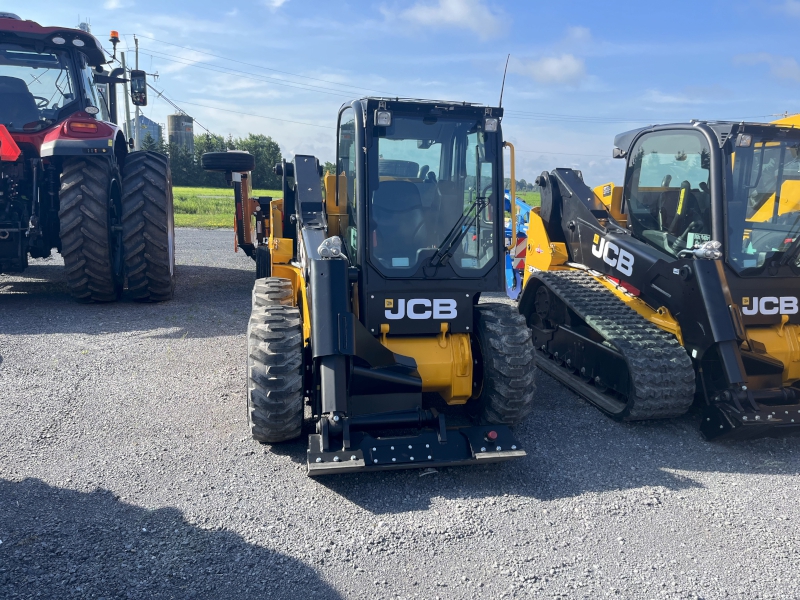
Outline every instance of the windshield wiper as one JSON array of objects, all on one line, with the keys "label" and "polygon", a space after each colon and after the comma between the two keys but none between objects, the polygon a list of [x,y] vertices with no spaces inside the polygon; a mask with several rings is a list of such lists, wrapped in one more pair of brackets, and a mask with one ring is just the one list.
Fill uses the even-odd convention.
[{"label": "windshield wiper", "polygon": [[[453,227],[448,233],[440,245],[436,253],[432,256],[429,264],[434,267],[446,264],[453,256],[457,246],[477,219],[481,212],[488,205],[488,199],[478,195],[466,212],[463,213]],[[470,216],[473,210],[475,211],[474,215]]]}]

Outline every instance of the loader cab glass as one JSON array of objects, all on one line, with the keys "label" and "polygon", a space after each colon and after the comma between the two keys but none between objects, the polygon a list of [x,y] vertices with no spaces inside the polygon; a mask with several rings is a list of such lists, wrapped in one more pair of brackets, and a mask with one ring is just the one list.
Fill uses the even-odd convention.
[{"label": "loader cab glass", "polygon": [[498,198],[496,176],[497,148],[496,133],[483,132],[483,119],[433,116],[406,116],[394,112],[389,127],[374,127],[370,171],[377,169],[379,176],[370,180],[368,215],[369,238],[367,244],[370,263],[388,277],[410,277],[423,268],[426,278],[435,276],[436,269],[426,267],[437,253],[449,250],[448,262],[458,276],[473,277],[482,274],[496,259],[497,228],[496,219]]},{"label": "loader cab glass", "polygon": [[69,113],[78,109],[75,79],[69,53],[59,51],[47,51],[39,52],[20,46],[9,44],[0,44],[0,124],[4,125],[9,131],[30,132],[38,131],[58,121]]},{"label": "loader cab glass", "polygon": [[130,77],[131,95],[132,103],[136,106],[147,106],[147,89],[146,72],[139,70],[132,70]]},{"label": "loader cab glass", "polygon": [[631,228],[636,236],[669,255],[676,256],[682,250],[698,247],[711,239],[711,200],[709,192],[710,168],[710,150],[705,137],[697,131],[667,131],[646,134],[635,143],[630,153],[624,195]]},{"label": "loader cab glass", "polygon": [[355,111],[351,108],[347,108],[341,114],[338,135],[337,174],[345,179],[346,198],[341,197],[342,188],[339,188],[339,204],[346,202],[348,219],[344,240],[346,249],[349,257],[354,262],[358,260],[357,247],[358,243],[357,226],[357,212],[355,192],[355,179],[356,175],[355,164],[356,157],[355,146]]},{"label": "loader cab glass", "polygon": [[768,268],[787,264],[793,267],[795,274],[800,274],[800,260],[798,249],[800,245],[800,132],[778,132],[769,135],[741,134],[727,146],[726,171],[728,195],[727,202],[728,264],[742,275],[760,275]]}]

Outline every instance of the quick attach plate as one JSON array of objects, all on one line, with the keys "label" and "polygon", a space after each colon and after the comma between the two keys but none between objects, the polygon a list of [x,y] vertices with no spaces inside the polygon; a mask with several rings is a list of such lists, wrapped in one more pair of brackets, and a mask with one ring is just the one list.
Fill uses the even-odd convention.
[{"label": "quick attach plate", "polygon": [[423,430],[418,435],[405,437],[375,437],[363,432],[352,432],[350,448],[323,452],[321,435],[309,435],[308,462],[308,475],[314,476],[336,473],[377,470],[438,467],[488,463],[524,457],[526,453],[506,426],[480,426],[447,430],[446,440],[442,441],[438,432],[433,430]]}]

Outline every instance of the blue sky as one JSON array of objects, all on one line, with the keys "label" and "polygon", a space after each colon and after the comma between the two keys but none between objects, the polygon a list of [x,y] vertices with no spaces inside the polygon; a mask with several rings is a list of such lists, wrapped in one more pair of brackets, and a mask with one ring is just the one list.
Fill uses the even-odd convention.
[{"label": "blue sky", "polygon": [[[242,1],[63,0],[5,1],[2,8],[46,25],[74,26],[88,18],[94,34],[105,43],[112,28],[123,34],[122,50],[133,48],[133,34],[140,36],[140,65],[150,73],[160,73],[155,85],[212,132],[237,136],[252,132],[272,135],[287,156],[305,152],[329,161],[333,158],[335,114],[342,102],[365,95],[395,95],[497,104],[506,54],[512,54],[503,103],[507,111],[503,126],[506,139],[517,145],[517,178],[533,179],[541,171],[564,165],[582,169],[589,184],[621,180],[624,164],[610,159],[614,134],[642,125],[696,119],[770,120],[770,114],[799,111],[800,71],[797,42],[800,25],[800,0],[757,0],[642,2],[551,2],[496,0],[327,1],[276,0]],[[173,109],[153,96],[144,114],[162,123]]]}]

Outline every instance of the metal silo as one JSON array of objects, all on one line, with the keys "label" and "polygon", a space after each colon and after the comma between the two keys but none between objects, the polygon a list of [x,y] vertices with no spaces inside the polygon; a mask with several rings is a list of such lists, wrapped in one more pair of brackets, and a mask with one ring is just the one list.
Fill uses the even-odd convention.
[{"label": "metal silo", "polygon": [[173,114],[167,116],[168,126],[168,137],[169,143],[182,146],[188,149],[189,153],[194,154],[194,143],[193,118],[184,114]]}]

